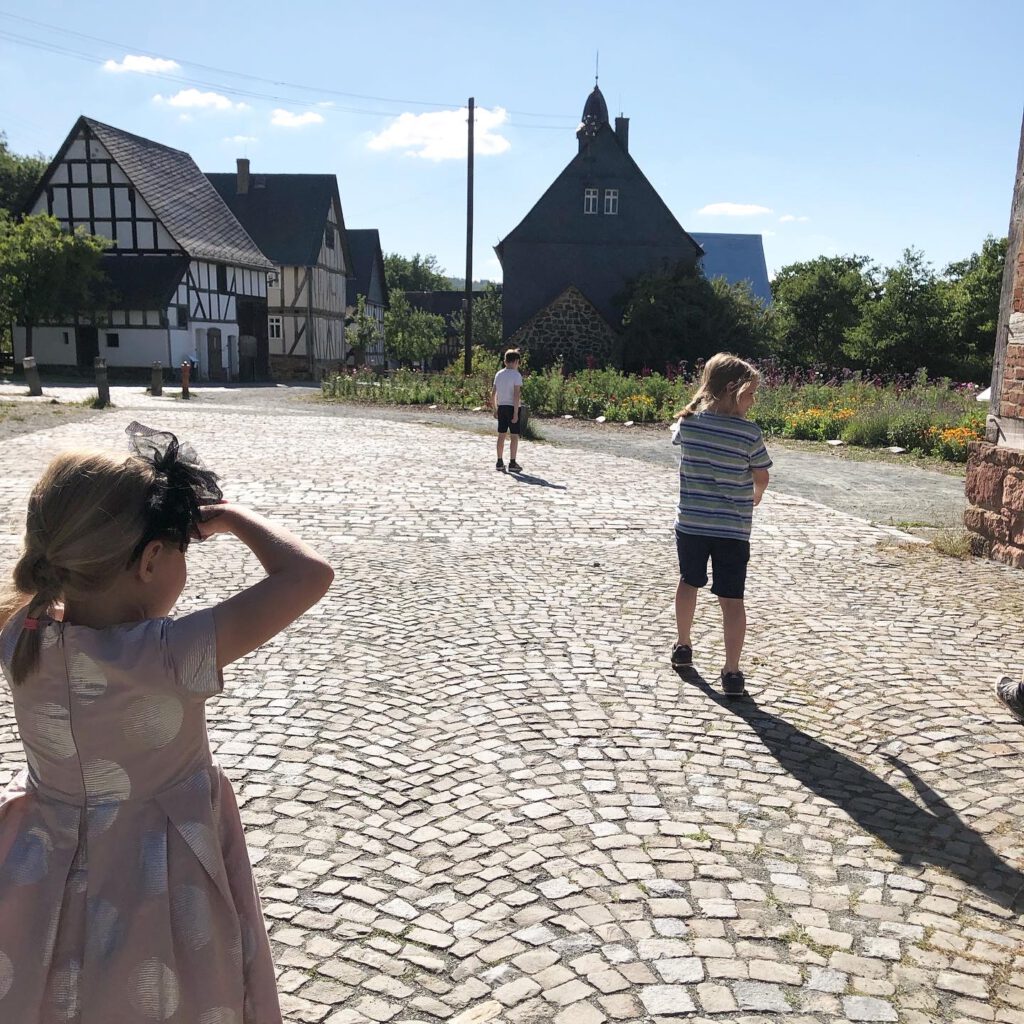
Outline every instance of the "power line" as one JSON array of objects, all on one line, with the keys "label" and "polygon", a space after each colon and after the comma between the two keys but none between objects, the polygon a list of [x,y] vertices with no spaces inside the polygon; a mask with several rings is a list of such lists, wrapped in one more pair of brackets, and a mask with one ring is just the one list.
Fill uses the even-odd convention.
[{"label": "power line", "polygon": [[[154,59],[172,61],[180,66],[193,67],[206,72],[268,84],[280,88],[404,106],[420,106],[444,109],[460,109],[463,104],[387,97],[347,92],[329,88],[289,82],[204,64],[153,52],[142,48],[54,25],[0,10],[0,16],[40,28],[116,48]],[[81,60],[98,61],[102,58],[47,41],[0,31],[0,37],[25,45]],[[185,76],[178,76],[165,72],[155,72],[148,75],[183,84],[201,85],[207,88],[219,88],[237,95],[283,102],[302,103],[297,100],[229,87],[221,84],[204,82]],[[571,120],[568,115],[507,110],[511,116]],[[356,108],[346,108],[346,112],[369,114],[377,116],[395,116],[389,112],[363,110]]]}]

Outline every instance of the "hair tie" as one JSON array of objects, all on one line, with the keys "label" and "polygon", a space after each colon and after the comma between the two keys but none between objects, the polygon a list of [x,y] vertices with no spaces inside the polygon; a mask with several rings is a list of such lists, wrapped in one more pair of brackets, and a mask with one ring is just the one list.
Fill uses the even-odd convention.
[{"label": "hair tie", "polygon": [[39,627],[39,618],[26,617],[23,622],[22,629],[29,631],[36,631]]}]

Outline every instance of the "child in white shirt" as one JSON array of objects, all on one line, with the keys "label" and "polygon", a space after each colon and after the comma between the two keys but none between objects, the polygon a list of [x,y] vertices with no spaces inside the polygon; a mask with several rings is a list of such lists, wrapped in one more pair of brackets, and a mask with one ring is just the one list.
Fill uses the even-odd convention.
[{"label": "child in white shirt", "polygon": [[520,352],[512,348],[504,353],[504,367],[496,373],[490,398],[490,405],[498,421],[497,454],[496,470],[504,471],[505,467],[503,457],[506,434],[511,431],[509,471],[513,473],[522,473],[522,467],[517,463],[516,459],[520,430],[520,406],[521,390],[523,379],[519,371]]}]

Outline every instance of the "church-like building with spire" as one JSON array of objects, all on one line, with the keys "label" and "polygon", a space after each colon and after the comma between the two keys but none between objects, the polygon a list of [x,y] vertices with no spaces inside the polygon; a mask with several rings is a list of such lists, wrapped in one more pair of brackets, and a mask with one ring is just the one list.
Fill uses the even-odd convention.
[{"label": "church-like building with spire", "polygon": [[579,366],[589,358],[617,364],[622,358],[620,332],[627,283],[643,274],[668,269],[682,263],[699,262],[708,278],[722,276],[731,282],[748,281],[754,294],[767,303],[771,296],[760,234],[688,234],[629,154],[629,118],[618,116],[612,128],[605,100],[597,84],[587,98],[577,136],[578,152],[518,225],[495,248],[503,269],[503,334],[507,343],[522,346],[544,364],[560,356],[568,365]]}]

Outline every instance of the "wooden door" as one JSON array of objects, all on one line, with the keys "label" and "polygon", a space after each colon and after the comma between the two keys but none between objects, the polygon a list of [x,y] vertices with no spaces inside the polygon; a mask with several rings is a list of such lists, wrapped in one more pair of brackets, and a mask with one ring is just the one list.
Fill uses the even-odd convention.
[{"label": "wooden door", "polygon": [[208,379],[213,380],[223,380],[225,376],[222,354],[221,333],[219,329],[213,328],[207,331],[207,352],[208,358],[207,363]]},{"label": "wooden door", "polygon": [[98,327],[94,326],[77,326],[76,333],[77,367],[91,371],[94,367],[94,360],[99,355],[98,334]]}]

